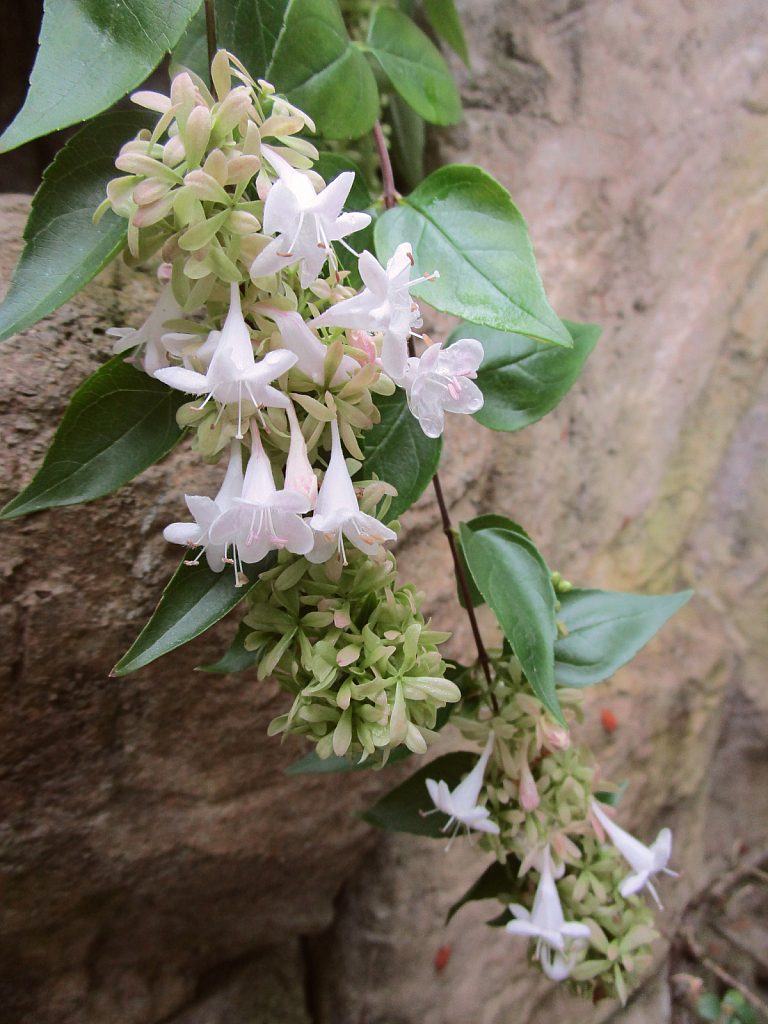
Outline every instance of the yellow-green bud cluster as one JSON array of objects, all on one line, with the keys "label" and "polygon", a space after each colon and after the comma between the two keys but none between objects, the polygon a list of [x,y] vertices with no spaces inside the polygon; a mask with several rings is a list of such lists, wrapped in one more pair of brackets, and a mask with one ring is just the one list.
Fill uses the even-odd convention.
[{"label": "yellow-green bud cluster", "polygon": [[244,621],[255,630],[245,639],[246,648],[260,651],[259,677],[274,676],[295,699],[289,712],[272,721],[270,733],[291,733],[312,738],[322,759],[334,754],[358,760],[372,757],[383,763],[392,748],[403,743],[412,751],[423,754],[433,737],[437,711],[460,698],[459,688],[445,677],[446,666],[436,647],[450,636],[433,630],[418,611],[425,597],[410,584],[397,588],[395,558],[387,551],[378,562],[353,548],[347,553],[348,565],[335,560],[319,566],[281,550],[276,567],[264,575],[248,596],[249,611]]}]

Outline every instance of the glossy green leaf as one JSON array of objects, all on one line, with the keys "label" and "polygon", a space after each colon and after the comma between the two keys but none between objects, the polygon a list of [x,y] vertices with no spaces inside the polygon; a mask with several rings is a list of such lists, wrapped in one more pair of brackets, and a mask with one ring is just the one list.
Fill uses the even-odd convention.
[{"label": "glossy green leaf", "polygon": [[393,485],[398,490],[398,496],[392,499],[389,516],[394,519],[410,508],[427,487],[438,468],[442,450],[442,438],[432,439],[427,437],[408,407],[405,392],[400,387],[390,396],[376,396],[376,403],[382,418],[365,436],[365,460],[358,476],[367,480],[374,472],[381,479]]},{"label": "glossy green leaf", "polygon": [[461,101],[453,77],[442,56],[435,46],[410,18],[395,9],[382,5],[375,8],[370,24],[367,40],[367,49],[378,61],[395,89],[420,116],[433,123],[444,125],[456,123],[462,119]]},{"label": "glossy green leaf", "polygon": [[0,518],[9,519],[38,510],[84,502],[104,495],[122,486],[162,458],[180,439],[182,432],[176,421],[176,411],[187,397],[125,362],[123,355],[113,358],[87,379],[75,393],[40,468],[28,486],[0,512]]},{"label": "glossy green leaf", "polygon": [[378,259],[385,263],[404,239],[412,242],[415,261],[414,277],[440,270],[440,279],[415,286],[412,293],[439,310],[503,331],[511,331],[570,348],[573,340],[547,300],[524,220],[506,190],[485,172],[474,166],[452,165],[435,170],[400,206],[386,212],[377,222],[375,234]]},{"label": "glossy green leaf", "polygon": [[32,201],[31,211],[24,229],[25,246],[0,309],[0,341],[25,329],[52,312],[74,295],[109,263],[125,244],[127,222],[109,210],[96,226],[92,221],[93,213],[103,200],[108,181],[117,175],[114,161],[122,144],[142,128],[152,126],[157,119],[147,112],[116,111],[98,117],[69,140],[44,173],[42,182]]},{"label": "glossy green leaf", "polygon": [[167,586],[153,615],[129,650],[113,669],[112,675],[121,676],[137,670],[198,636],[234,608],[257,582],[259,574],[271,568],[276,563],[276,552],[272,551],[260,562],[253,565],[243,565],[249,583],[237,588],[231,567],[227,567],[220,573],[212,572],[203,556],[196,566],[182,562]]},{"label": "glossy green leaf", "polygon": [[396,93],[390,96],[389,119],[391,126],[391,147],[390,154],[396,179],[406,193],[412,191],[424,180],[424,158],[426,141],[425,120]]},{"label": "glossy green leaf", "polygon": [[570,633],[555,643],[555,675],[558,685],[570,687],[585,687],[606,679],[627,662],[650,640],[666,621],[690,599],[694,591],[685,591],[668,595],[642,595],[587,589],[574,589],[559,596],[561,604],[558,616]]},{"label": "glossy green leaf", "polygon": [[474,416],[483,426],[500,431],[515,431],[537,421],[556,407],[578,378],[601,333],[601,328],[595,325],[586,325],[563,321],[573,341],[573,347],[569,349],[544,343],[520,334],[497,331],[485,326],[466,323],[456,328],[449,337],[447,346],[463,338],[474,338],[481,342],[485,353],[476,381],[484,395],[484,405]]},{"label": "glossy green leaf", "polygon": [[344,210],[355,211],[365,211],[370,207],[373,201],[361,170],[354,162],[343,155],[321,151],[313,166],[314,170],[329,184],[343,172],[351,171],[355,173],[355,178],[344,206]]},{"label": "glossy green leaf", "polygon": [[421,768],[407,780],[384,796],[369,810],[361,815],[364,820],[384,830],[403,832],[435,838],[447,838],[443,830],[449,821],[448,816],[438,811],[428,816],[424,813],[435,810],[426,786],[426,779],[444,780],[452,791],[477,763],[478,755],[464,751],[458,751],[441,756]]},{"label": "glossy green leaf", "polygon": [[474,581],[496,617],[516,656],[535,694],[556,718],[563,720],[555,688],[553,647],[557,633],[555,617],[556,598],[549,569],[533,543],[516,530],[496,527],[473,529],[470,524],[461,523],[459,528],[462,547]]},{"label": "glossy green leaf", "polygon": [[495,860],[491,863],[477,880],[449,910],[446,919],[446,924],[452,919],[459,909],[470,902],[496,898],[501,898],[503,902],[515,902],[519,891],[525,886],[525,880],[518,879],[518,873],[521,861],[513,854],[509,854],[504,865]]},{"label": "glossy green leaf", "polygon": [[457,9],[453,0],[423,0],[427,16],[433,29],[458,55],[468,68],[470,65],[469,55],[465,37]]},{"label": "glossy green leaf", "polygon": [[195,671],[218,673],[222,674],[242,671],[256,665],[260,656],[260,650],[246,650],[245,645],[245,639],[253,631],[251,627],[241,622],[232,641],[231,645],[220,660],[208,666],[198,666]]},{"label": "glossy green leaf", "polygon": [[0,151],[10,150],[30,140],[84,120],[104,111],[128,92],[140,85],[160,62],[164,54],[172,49],[202,0],[71,0],[46,0],[38,50],[24,106],[0,139]]},{"label": "glossy green leaf", "polygon": [[182,66],[195,73],[207,84],[210,80],[210,71],[208,56],[205,3],[203,1],[197,12],[189,22],[184,32],[173,49],[172,54],[172,64]]},{"label": "glossy green leaf", "polygon": [[[523,527],[504,516],[493,514],[486,514],[470,521],[467,525],[471,530],[495,528],[510,529],[529,540],[531,539]],[[477,607],[485,604],[485,599],[475,584],[466,561],[466,557],[463,551],[460,537],[457,536],[457,549],[469,590],[472,606]],[[462,608],[466,608],[462,591],[457,578],[457,591],[460,604]]]}]

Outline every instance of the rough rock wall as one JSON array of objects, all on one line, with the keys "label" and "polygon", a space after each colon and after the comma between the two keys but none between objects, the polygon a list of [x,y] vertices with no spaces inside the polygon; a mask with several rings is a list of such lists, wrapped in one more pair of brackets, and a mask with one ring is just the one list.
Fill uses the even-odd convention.
[{"label": "rough rock wall", "polygon": [[[762,0],[666,1],[463,0],[474,71],[456,68],[468,110],[465,124],[444,138],[441,157],[482,164],[508,186],[529,221],[548,289],[562,316],[602,323],[606,331],[576,388],[552,415],[516,436],[493,435],[466,421],[449,425],[444,483],[456,520],[489,509],[510,513],[535,535],[552,565],[580,584],[654,592],[694,585],[698,596],[629,667],[592,693],[585,732],[614,776],[630,779],[624,814],[645,839],[663,822],[675,826],[680,883],[665,887],[664,933],[672,935],[685,902],[746,843],[764,842],[768,805],[768,688],[764,685],[768,486],[764,470],[768,433],[768,20]],[[526,967],[521,945],[484,927],[487,907],[469,906],[444,930],[444,912],[483,867],[471,847],[375,836],[349,815],[394,779],[365,772],[351,780],[287,779],[281,772],[301,751],[265,738],[265,726],[283,699],[248,673],[227,678],[192,673],[227,643],[228,624],[134,676],[111,680],[107,673],[147,617],[178,557],[161,540],[162,526],[181,515],[183,490],[212,489],[214,479],[181,448],[127,488],[82,508],[52,511],[1,525],[3,699],[0,703],[0,1004],[12,1024],[436,1024],[543,1024],[562,1014],[575,1023],[605,1020],[615,1006],[586,1007],[554,992]],[[28,481],[75,386],[106,357],[105,327],[139,320],[154,288],[150,277],[114,267],[55,315],[4,346],[2,500]],[[454,652],[470,648],[432,498],[427,494],[408,518],[398,554],[405,574],[430,591],[433,616],[455,632]],[[624,1022],[655,1024],[669,1016],[664,979],[649,987]],[[6,281],[18,250],[26,200],[2,205],[7,246],[0,255]],[[598,720],[603,707],[614,710],[620,729],[605,737]],[[436,973],[433,953],[449,941],[454,949],[446,969]]]}]

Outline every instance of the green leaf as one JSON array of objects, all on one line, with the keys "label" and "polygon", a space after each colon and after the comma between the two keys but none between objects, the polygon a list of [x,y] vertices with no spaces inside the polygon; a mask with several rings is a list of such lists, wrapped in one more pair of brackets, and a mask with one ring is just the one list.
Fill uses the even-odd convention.
[{"label": "green leaf", "polygon": [[99,114],[144,81],[166,53],[172,49],[200,4],[200,0],[94,0],[46,0],[38,50],[24,106],[0,139],[0,151],[7,151],[33,139]]},{"label": "green leaf", "polygon": [[199,666],[194,671],[217,673],[229,673],[242,671],[256,665],[260,655],[260,650],[247,650],[244,645],[246,637],[253,632],[252,628],[241,621],[230,646],[221,659],[215,663],[208,666]]},{"label": "green leaf", "polygon": [[477,763],[477,755],[465,750],[444,755],[424,766],[407,780],[384,796],[369,810],[361,815],[362,819],[384,830],[403,832],[435,838],[448,838],[443,830],[449,820],[448,816],[438,811],[428,816],[421,813],[435,810],[425,783],[426,779],[444,780],[452,791]]},{"label": "green leaf", "polygon": [[162,458],[180,439],[183,432],[176,423],[176,411],[187,397],[126,362],[121,354],[110,360],[85,381],[75,393],[40,468],[28,486],[0,512],[0,518],[9,519],[38,510],[84,502],[104,495],[122,486]]},{"label": "green leaf", "polygon": [[690,599],[694,591],[685,591],[668,595],[640,595],[588,589],[574,589],[560,596],[561,607],[558,616],[569,631],[569,635],[555,643],[555,675],[558,685],[569,687],[586,687],[606,679],[627,662],[650,640],[666,621]]},{"label": "green leaf", "polygon": [[424,157],[426,141],[425,134],[425,121],[406,101],[396,94],[391,95],[389,108],[391,127],[391,158],[395,174],[407,192],[413,191],[424,178]]},{"label": "green leaf", "polygon": [[210,80],[210,70],[208,56],[205,3],[202,2],[197,12],[189,22],[184,32],[173,49],[172,54],[172,60],[173,64],[182,66],[195,73],[207,84]]},{"label": "green leaf", "polygon": [[457,123],[462,119],[461,101],[450,71],[437,48],[409,17],[395,9],[383,5],[375,8],[368,32],[367,48],[376,58],[396,90],[417,113],[426,120],[441,125]]},{"label": "green leaf", "polygon": [[359,48],[351,43],[336,0],[216,0],[216,19],[218,42],[237,56],[255,79],[265,78],[314,120],[318,130],[328,138],[358,137],[371,129],[378,116],[379,104],[376,82],[371,68]]},{"label": "green leaf", "polygon": [[716,1020],[720,1016],[721,1010],[720,1000],[713,993],[706,993],[699,998],[697,1005],[697,1011],[701,1017],[707,1020]]},{"label": "green leaf", "polygon": [[374,472],[381,479],[393,485],[398,491],[397,497],[393,498],[389,513],[392,518],[397,518],[411,506],[425,490],[438,468],[442,450],[442,438],[431,439],[424,434],[417,420],[409,410],[404,390],[399,388],[390,396],[376,396],[376,404],[381,415],[381,421],[365,434],[365,461],[357,476],[367,480]]},{"label": "green leaf", "polygon": [[470,60],[466,41],[460,19],[453,0],[424,0],[424,5],[428,19],[436,34],[445,40],[467,67],[470,67]]},{"label": "green leaf", "polygon": [[373,201],[361,170],[353,161],[342,155],[321,151],[313,166],[314,170],[329,184],[342,173],[348,171],[354,172],[355,179],[343,208],[350,211],[366,211]]},{"label": "green leaf", "polygon": [[573,348],[556,347],[520,334],[494,330],[482,325],[462,324],[451,333],[446,344],[450,345],[462,338],[474,338],[481,342],[485,353],[476,381],[484,396],[484,405],[473,417],[484,426],[499,431],[515,431],[539,420],[559,403],[578,378],[601,333],[601,328],[595,325],[586,325],[563,321],[573,340]]},{"label": "green leaf", "polygon": [[44,173],[42,183],[34,197],[23,236],[26,243],[0,310],[0,341],[25,329],[52,312],[74,295],[109,263],[125,244],[127,221],[108,210],[97,226],[92,223],[93,212],[104,199],[107,182],[117,175],[114,161],[122,144],[144,127],[151,127],[157,119],[145,112],[116,111],[100,116],[69,140]]},{"label": "green leaf", "polygon": [[474,581],[496,617],[516,656],[535,694],[557,719],[564,721],[555,689],[553,646],[557,633],[555,617],[556,598],[549,569],[533,543],[514,528],[488,527],[473,529],[471,524],[461,523],[459,527],[462,546]]},{"label": "green leaf", "polygon": [[494,898],[509,897],[502,902],[514,902],[520,889],[526,884],[517,877],[521,862],[514,854],[509,854],[505,864],[500,863],[495,859],[459,900],[452,905],[447,914],[446,925],[461,907],[470,902]]},{"label": "green leaf", "polygon": [[137,670],[198,636],[234,608],[257,582],[259,574],[271,568],[276,563],[276,552],[272,551],[259,563],[242,567],[248,579],[248,585],[236,587],[233,573],[228,567],[220,573],[213,572],[203,557],[197,565],[181,564],[167,586],[153,615],[129,650],[120,660],[112,671],[112,675],[121,676]]},{"label": "green leaf", "polygon": [[435,170],[400,206],[386,212],[377,222],[375,234],[377,255],[385,263],[404,239],[412,241],[415,261],[414,277],[440,270],[440,279],[415,286],[412,293],[441,311],[503,331],[512,331],[569,348],[573,341],[547,300],[524,220],[504,188],[480,168],[455,164]]},{"label": "green leaf", "polygon": [[[521,526],[506,517],[494,514],[486,514],[470,521],[467,525],[473,530],[497,527],[503,529],[510,529],[524,537],[530,540],[529,535]],[[468,585],[472,606],[477,607],[485,604],[485,599],[475,584],[468,566],[459,535],[457,539],[457,548],[459,559],[464,570],[464,574]],[[457,592],[459,601],[462,608],[466,608],[462,591],[457,578]]]}]

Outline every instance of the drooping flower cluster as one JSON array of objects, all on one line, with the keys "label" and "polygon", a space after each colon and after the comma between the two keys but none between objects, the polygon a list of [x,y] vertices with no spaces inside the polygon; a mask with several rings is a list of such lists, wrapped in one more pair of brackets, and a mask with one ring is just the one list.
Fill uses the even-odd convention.
[{"label": "drooping flower cluster", "polygon": [[[649,848],[620,828],[612,819],[613,810],[603,801],[616,789],[601,779],[588,749],[572,746],[569,731],[555,720],[531,692],[514,655],[500,653],[492,657],[493,684],[490,692],[477,668],[465,688],[477,696],[466,698],[452,720],[466,737],[484,750],[474,770],[451,792],[441,780],[427,780],[427,788],[436,808],[451,816],[449,823],[480,831],[479,844],[511,868],[515,880],[506,896],[506,931],[535,939],[533,957],[549,977],[558,981],[568,978],[577,991],[626,998],[628,977],[646,967],[651,958],[650,944],[656,937],[652,909],[637,895],[644,886],[661,907],[651,877],[659,872],[673,873],[666,867],[671,854],[671,833],[665,828]],[[559,688],[558,695],[568,721],[580,714],[581,693]],[[535,889],[530,885],[531,871],[539,875]]]}]

